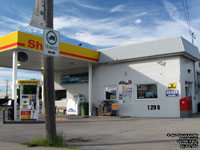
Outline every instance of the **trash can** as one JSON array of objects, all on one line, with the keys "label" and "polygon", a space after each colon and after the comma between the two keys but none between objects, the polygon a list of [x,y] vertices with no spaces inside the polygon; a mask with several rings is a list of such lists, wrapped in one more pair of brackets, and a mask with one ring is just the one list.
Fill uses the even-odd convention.
[{"label": "trash can", "polygon": [[9,100],[8,105],[10,108],[8,110],[8,120],[14,120],[14,100]]},{"label": "trash can", "polygon": [[14,110],[11,108],[9,108],[8,111],[8,120],[14,120]]},{"label": "trash can", "polygon": [[199,102],[197,108],[198,112],[200,112],[200,104]]},{"label": "trash can", "polygon": [[89,115],[88,114],[88,102],[81,102],[80,105],[81,116]]},{"label": "trash can", "polygon": [[94,116],[98,116],[98,108],[97,107],[93,107],[92,110],[92,115]]}]

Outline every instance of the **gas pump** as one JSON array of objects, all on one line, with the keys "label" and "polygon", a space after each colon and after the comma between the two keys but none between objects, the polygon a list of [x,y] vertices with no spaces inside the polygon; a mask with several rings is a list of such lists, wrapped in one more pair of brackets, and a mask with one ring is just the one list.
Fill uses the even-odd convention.
[{"label": "gas pump", "polygon": [[[18,80],[18,85],[20,85],[20,120],[38,120],[39,106],[39,100],[38,96],[39,92],[40,81],[36,80]],[[36,93],[30,94],[30,93],[28,94],[24,93],[24,87],[25,85],[34,86],[36,86]]]}]

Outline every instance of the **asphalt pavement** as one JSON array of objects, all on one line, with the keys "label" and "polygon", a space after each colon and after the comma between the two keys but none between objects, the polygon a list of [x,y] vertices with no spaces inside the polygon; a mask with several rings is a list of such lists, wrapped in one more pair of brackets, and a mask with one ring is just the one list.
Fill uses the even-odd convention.
[{"label": "asphalt pavement", "polygon": [[[198,146],[196,135],[198,137],[200,133],[200,119],[198,116],[193,118],[133,118],[107,117],[91,117],[87,118],[81,117],[75,117],[57,116],[57,131],[63,133],[65,139],[65,143],[74,146],[78,149],[85,150],[152,150],[175,150],[184,149],[179,146],[184,146],[184,142],[188,142],[188,139],[184,139],[183,135],[184,136],[190,134],[189,142],[189,146]],[[43,147],[29,148],[20,143],[29,142],[34,139],[45,137],[45,124],[2,124],[2,121],[0,124],[0,150],[42,150],[46,150],[57,149],[55,148],[41,148]],[[190,148],[195,150],[200,147]],[[62,148],[57,148],[60,150]]]}]

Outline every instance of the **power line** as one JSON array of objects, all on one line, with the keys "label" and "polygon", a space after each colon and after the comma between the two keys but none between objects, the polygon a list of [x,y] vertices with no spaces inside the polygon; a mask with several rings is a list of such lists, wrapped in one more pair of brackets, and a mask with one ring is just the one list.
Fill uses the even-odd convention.
[{"label": "power line", "polygon": [[182,3],[183,7],[186,20],[188,29],[189,31],[189,35],[190,35],[192,39],[192,43],[194,44],[194,38],[195,40],[194,32],[192,30],[190,19],[190,15],[189,11],[188,4],[187,0],[183,1],[185,0],[182,0]]}]

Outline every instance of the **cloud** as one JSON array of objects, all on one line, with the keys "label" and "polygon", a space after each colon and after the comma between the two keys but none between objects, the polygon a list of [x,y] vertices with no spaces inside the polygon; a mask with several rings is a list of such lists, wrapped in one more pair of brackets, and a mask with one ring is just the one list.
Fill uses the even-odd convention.
[{"label": "cloud", "polygon": [[74,1],[75,3],[81,7],[87,8],[95,10],[103,10],[103,8],[99,7],[98,7],[84,3],[82,2],[84,1],[76,1],[78,0]]},{"label": "cloud", "polygon": [[[12,84],[12,69],[8,68],[0,68],[0,97],[4,97],[6,96],[6,92],[7,82],[8,80],[8,95],[10,96]],[[31,71],[19,70],[18,69],[17,76],[17,80],[28,80],[32,79],[41,80],[41,76],[40,72]]]},{"label": "cloud", "polygon": [[1,27],[5,30],[3,31],[7,31],[8,32],[3,32],[1,33],[0,31],[0,34],[4,35],[14,31],[19,30],[21,31],[35,33],[42,34],[43,31],[37,28],[35,28],[31,26],[29,26],[29,22],[26,19],[22,20],[24,21],[15,19],[8,17],[0,16],[0,19],[4,21],[1,21],[0,24],[1,22]]},{"label": "cloud", "polygon": [[55,28],[61,31],[61,33],[65,36],[94,45],[99,46],[116,46],[118,42],[126,39],[133,35],[131,33],[136,31],[136,27],[132,25],[121,25],[121,23],[124,23],[124,18],[122,19],[115,19],[111,18],[101,19],[90,19],[86,18],[68,17],[57,17],[59,18],[55,18]]},{"label": "cloud", "polygon": [[[7,80],[0,80],[0,86],[2,87],[6,87],[7,85]],[[12,83],[9,79],[8,81],[8,85],[9,87],[13,84]]]},{"label": "cloud", "polygon": [[[188,33],[186,24],[182,20],[181,16],[178,11],[176,7],[166,0],[163,3],[165,8],[169,15],[172,20],[166,20],[166,18],[155,18],[151,19],[150,26],[146,24],[146,20],[148,16],[145,15],[150,14],[144,11],[137,13],[129,13],[129,15],[123,16],[119,16],[112,18],[109,17],[101,19],[97,18],[89,18],[86,16],[78,17],[66,15],[60,15],[59,17],[55,17],[55,29],[59,30],[63,36],[87,43],[101,48],[117,46],[123,45],[131,43],[134,43],[161,38],[181,35],[187,38],[185,39],[190,39]],[[112,12],[123,11],[125,5],[117,5],[111,9]]]},{"label": "cloud", "polygon": [[[155,16],[155,11],[150,11],[150,9],[146,9],[138,11],[138,7],[136,7],[137,11],[135,12],[131,9],[127,9],[128,7],[124,4],[117,5],[105,12],[112,12],[114,15],[114,12],[123,12],[127,13],[122,16],[103,17],[99,17],[99,18],[84,12],[84,13],[77,9],[80,7],[75,7],[77,8],[76,12],[69,13],[61,13],[57,14],[54,18],[54,29],[59,30],[62,36],[87,43],[101,48],[117,46],[124,45],[128,43],[132,43],[143,42],[141,41],[156,39],[165,37],[181,35],[185,37],[190,40],[191,39],[188,33],[186,21],[185,23],[182,13],[182,16],[176,6],[171,3],[167,0],[163,0],[163,5],[170,18],[167,20],[165,15],[163,18],[156,17],[148,18],[150,16]],[[21,12],[21,18],[4,17],[0,15],[0,24],[2,29],[0,35],[4,35],[14,30],[19,30],[32,33],[42,34],[42,30],[28,26],[30,21],[27,16]],[[77,5],[84,8],[88,8],[94,10],[107,10],[104,8],[98,7],[89,3],[83,2],[79,0],[54,0],[59,5],[65,2],[72,2]],[[200,19],[194,19],[190,21],[193,23],[193,28],[192,28],[196,35],[197,39],[200,37],[200,33],[199,29]],[[151,22],[146,23],[149,18]],[[200,43],[198,39],[195,43]],[[77,16],[77,13],[82,14]]]},{"label": "cloud", "polygon": [[149,14],[146,12],[142,12],[134,14],[135,17],[139,17]]},{"label": "cloud", "polygon": [[116,40],[112,40],[115,38],[110,35],[100,35],[102,34],[96,35],[88,32],[84,32],[82,33],[78,33],[73,37],[75,38],[80,41],[81,41],[92,44],[92,45],[105,46],[115,46],[120,44],[117,42],[125,40],[122,36],[122,38],[117,38],[117,40],[115,39]]},{"label": "cloud", "polygon": [[114,12],[119,12],[124,11],[124,7],[126,7],[122,4],[118,5],[112,8],[112,9],[109,11],[113,13]]},{"label": "cloud", "polygon": [[0,31],[0,37],[6,35],[10,33],[10,31],[8,30],[3,30],[5,31]]},{"label": "cloud", "polygon": [[[17,7],[17,6],[11,3],[5,2],[3,2],[1,8],[2,10],[3,8],[4,12],[9,12],[9,13],[5,15],[6,14],[0,14],[0,20],[1,30],[0,35],[4,35],[14,31],[18,30],[31,33],[36,33],[41,34],[42,32],[42,30],[29,26],[30,20],[31,20],[32,10],[31,11],[28,9],[22,9],[21,7]],[[14,11],[9,11],[12,10]],[[5,33],[2,33],[3,32]]]},{"label": "cloud", "polygon": [[[5,98],[6,94],[6,92],[4,91],[0,91],[0,98]],[[9,88],[8,93],[8,97],[11,98],[12,96],[12,92]]]},{"label": "cloud", "polygon": [[179,20],[180,19],[180,15],[178,9],[171,3],[167,0],[163,0],[164,6],[166,10],[169,14],[169,16],[175,20]]},{"label": "cloud", "polygon": [[12,71],[9,69],[7,70],[0,68],[0,76],[1,80],[2,78],[6,80],[7,79],[8,79],[12,77]]},{"label": "cloud", "polygon": [[65,2],[71,2],[72,4],[72,2],[80,7],[91,9],[96,10],[103,10],[103,8],[94,6],[86,3],[82,1],[76,0],[55,0],[55,2],[54,0],[55,4],[59,5]]},{"label": "cloud", "polygon": [[34,79],[41,80],[41,74],[39,72],[35,72],[27,71],[29,72],[23,71],[19,72],[18,73],[18,80],[27,80]]},{"label": "cloud", "polygon": [[174,21],[167,21],[157,20],[153,22],[155,22],[155,26],[144,27],[140,25],[134,26],[135,23],[139,24],[143,21],[140,18],[136,19],[135,22],[131,23],[124,24],[124,22],[130,21],[130,17],[115,18],[93,19],[85,18],[81,18],[69,16],[61,17],[55,17],[55,28],[61,31],[62,35],[68,37],[97,46],[103,47],[107,47],[118,46],[127,44],[132,43],[143,42],[141,41],[151,40],[163,37],[175,36],[183,34],[183,35],[187,35],[187,31],[185,27]]},{"label": "cloud", "polygon": [[[34,79],[32,78],[39,79],[40,81],[41,77],[41,74],[38,72],[32,71],[18,70],[17,75],[17,79],[20,80],[25,80]],[[12,77],[12,69],[2,68],[0,68],[0,77],[2,82],[6,81],[8,79],[10,80]]]},{"label": "cloud", "polygon": [[[179,28],[181,27],[177,28],[175,27],[170,30],[171,32],[172,30],[176,33],[182,29],[182,31],[181,35],[183,35],[188,38],[190,42],[191,41],[190,38],[191,40],[191,35],[187,33],[189,33],[188,25],[187,27],[186,19],[181,16],[185,16],[183,14],[181,15],[177,8],[178,7],[175,7],[172,3],[167,0],[163,0],[163,3],[165,8],[169,15],[169,17],[181,26],[183,27]],[[195,25],[191,27],[192,32],[194,32],[197,37],[199,37],[196,42],[198,47],[200,46],[200,30],[196,28],[195,27],[195,26],[198,27],[200,22],[200,20],[199,19],[195,19],[191,20],[192,23],[190,24]]]},{"label": "cloud", "polygon": [[[12,84],[11,78],[12,80],[12,71],[11,69],[1,68],[0,69],[0,98],[3,97],[7,96],[6,95],[7,79],[8,81],[8,95],[10,98],[11,94],[11,90]],[[17,76],[17,80],[28,80],[33,79],[33,78],[37,80],[41,80],[41,74],[37,72],[29,71],[27,71],[19,70]]]},{"label": "cloud", "polygon": [[60,4],[60,3],[72,1],[73,0],[54,0],[55,5],[56,4]]},{"label": "cloud", "polygon": [[140,19],[136,19],[135,23],[138,24],[139,24],[143,21]]}]

